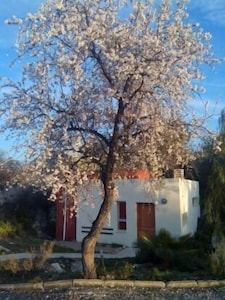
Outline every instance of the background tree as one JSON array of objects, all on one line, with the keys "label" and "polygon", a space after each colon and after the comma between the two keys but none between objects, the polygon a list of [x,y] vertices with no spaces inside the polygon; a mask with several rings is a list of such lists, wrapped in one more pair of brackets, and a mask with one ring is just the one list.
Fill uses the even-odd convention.
[{"label": "background tree", "polygon": [[8,159],[3,151],[1,152],[0,150],[0,184],[3,189],[6,185],[11,184],[15,182],[14,179],[16,178],[18,179],[20,172],[21,174],[22,166],[19,161],[17,161],[11,158]]},{"label": "background tree", "polygon": [[7,89],[1,101],[1,107],[5,112],[4,117],[7,121],[7,128],[11,128],[13,133],[22,136],[29,161],[33,158],[33,163],[29,165],[29,174],[36,175],[36,183],[45,188],[52,187],[52,198],[62,186],[74,198],[75,204],[79,199],[79,191],[88,181],[92,170],[98,171],[103,197],[101,207],[89,233],[83,241],[83,262],[84,274],[87,279],[96,277],[94,253],[98,237],[111,209],[115,194],[115,188],[113,174],[116,168],[144,168],[149,170],[156,178],[162,176],[163,169],[187,162],[191,155],[190,142],[202,125],[190,107],[193,92],[198,90],[195,82],[203,77],[199,65],[212,62],[209,43],[210,35],[187,20],[185,1],[177,1],[176,6],[165,0],[160,1],[90,0],[47,0],[36,14],[29,14],[21,26],[17,41],[19,57],[28,59],[23,68],[23,77],[20,83],[6,82]]},{"label": "background tree", "polygon": [[24,176],[23,164],[20,162],[11,158],[7,158],[6,154],[2,151],[0,154],[0,188],[1,192],[0,211],[0,220],[4,222],[11,222],[17,229],[17,234],[29,233],[33,235],[36,234],[40,236],[54,237],[55,231],[55,221],[52,216],[55,211],[55,206],[53,202],[48,200],[50,192],[44,193],[35,189],[34,187],[27,185],[27,180]]},{"label": "background tree", "polygon": [[223,109],[220,116],[219,121],[219,132],[216,138],[208,137],[204,142],[202,146],[202,152],[199,159],[196,161],[197,177],[200,183],[200,194],[202,210],[203,214],[202,221],[208,229],[207,223],[211,229],[211,235],[214,230],[217,234],[221,233],[225,234],[224,228],[225,216],[225,148],[225,137],[224,130],[225,126],[224,109]]},{"label": "background tree", "polygon": [[224,108],[221,112],[219,120],[219,129],[220,135],[224,135],[225,137],[225,110]]}]

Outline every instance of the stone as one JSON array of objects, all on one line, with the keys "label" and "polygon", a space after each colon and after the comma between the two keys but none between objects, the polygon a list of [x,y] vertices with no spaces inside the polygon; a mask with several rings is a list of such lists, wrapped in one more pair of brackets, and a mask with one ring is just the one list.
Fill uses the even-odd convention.
[{"label": "stone", "polygon": [[51,266],[51,270],[52,270],[58,273],[62,273],[66,271],[61,267],[62,266],[58,263],[52,263]]},{"label": "stone", "polygon": [[78,272],[82,273],[83,271],[83,267],[81,262],[73,262],[71,266],[71,272]]},{"label": "stone", "polygon": [[10,253],[9,252],[11,251],[9,249],[4,247],[0,245],[0,252]]}]

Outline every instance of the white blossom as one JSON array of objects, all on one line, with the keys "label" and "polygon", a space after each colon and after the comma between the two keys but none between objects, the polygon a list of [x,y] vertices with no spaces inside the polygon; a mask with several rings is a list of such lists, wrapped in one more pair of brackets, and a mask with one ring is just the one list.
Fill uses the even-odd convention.
[{"label": "white blossom", "polygon": [[[102,173],[108,167],[107,163],[113,145],[113,168],[140,168],[149,169],[156,177],[161,176],[164,168],[186,163],[192,156],[190,146],[191,138],[195,138],[202,127],[202,121],[195,118],[189,104],[194,93],[200,89],[197,80],[202,80],[201,65],[213,63],[209,41],[210,35],[196,25],[189,22],[185,7],[186,1],[177,1],[176,6],[168,1],[134,1],[127,7],[128,2],[119,0],[47,0],[36,13],[27,15],[21,24],[17,42],[18,55],[29,61],[24,65],[22,81],[18,83],[10,82],[4,83],[5,91],[0,103],[7,129],[12,129],[13,134],[22,137],[22,142],[16,146],[26,148],[28,162],[27,181],[32,180],[45,189],[52,188],[52,199],[63,186],[78,202],[77,194],[86,183],[94,179],[96,173]],[[115,129],[118,135],[115,142]]]}]

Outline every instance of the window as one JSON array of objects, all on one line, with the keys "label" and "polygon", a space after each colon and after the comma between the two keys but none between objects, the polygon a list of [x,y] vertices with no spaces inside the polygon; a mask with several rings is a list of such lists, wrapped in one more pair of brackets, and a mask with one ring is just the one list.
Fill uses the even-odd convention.
[{"label": "window", "polygon": [[126,230],[126,202],[124,201],[119,201],[117,202],[118,212],[118,229],[121,230]]},{"label": "window", "polygon": [[192,200],[192,206],[195,207],[199,206],[199,197],[193,197]]}]

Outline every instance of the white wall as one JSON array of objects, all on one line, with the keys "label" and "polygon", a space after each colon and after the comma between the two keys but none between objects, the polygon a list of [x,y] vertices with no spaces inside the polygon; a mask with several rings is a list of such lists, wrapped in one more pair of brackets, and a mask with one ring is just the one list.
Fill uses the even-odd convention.
[{"label": "white wall", "polygon": [[[136,202],[155,202],[155,223],[156,234],[160,229],[164,228],[171,232],[172,235],[178,237],[185,234],[195,232],[197,225],[197,219],[200,213],[199,206],[193,207],[192,202],[192,197],[199,197],[198,182],[177,178],[164,180],[158,195],[155,199],[150,193],[143,190],[143,181],[141,181],[136,179],[123,181],[124,180],[117,180],[116,183],[119,193],[118,201],[127,201],[127,230],[125,231],[118,229],[118,223],[117,204],[115,200],[108,221],[105,225],[103,232],[108,234],[101,234],[98,242],[111,244],[112,243],[122,244],[128,246],[132,246],[137,240],[137,225]],[[95,188],[93,197],[95,204],[87,201],[82,203],[78,208],[77,227],[77,240],[80,241],[85,237],[87,233],[81,231],[88,231],[92,223],[96,217],[101,204],[101,200],[98,189]],[[167,204],[162,204],[162,200],[163,198],[167,200]]]},{"label": "white wall", "polygon": [[[139,180],[134,179],[125,181],[121,180],[117,180],[116,183],[119,192],[119,196],[118,201],[127,201],[126,209],[127,207],[127,230],[125,231],[118,229],[117,208],[117,201],[113,204],[110,216],[108,221],[104,227],[108,229],[111,228],[113,229],[113,235],[109,235],[103,234],[100,235],[99,242],[104,243],[116,243],[131,246],[136,239],[137,239],[136,202],[152,202],[151,195],[145,192],[142,187]],[[77,240],[80,241],[85,237],[86,233],[82,233],[82,227],[87,226],[91,226],[91,224],[97,215],[99,209],[101,204],[101,201],[98,195],[98,191],[95,189],[94,194],[95,204],[93,208],[90,209],[87,203],[82,204],[78,209],[77,228]]]},{"label": "white wall", "polygon": [[[180,236],[181,234],[181,224],[180,213],[181,209],[179,199],[180,192],[179,187],[179,179],[177,179],[171,178],[173,179],[165,179],[162,186],[157,200],[158,203],[155,208],[156,210],[156,234],[158,233],[160,229],[165,229],[169,231],[170,231],[173,236]],[[162,204],[162,199],[166,199],[167,203],[166,204]]]},{"label": "white wall", "polygon": [[[179,178],[174,178],[170,179],[166,179],[165,184],[162,188],[160,192],[159,201],[159,205],[156,206],[156,233],[162,228],[169,230],[172,234],[174,236],[178,237],[187,234],[192,234],[196,231],[197,227],[197,222],[200,215],[199,196],[199,183],[195,181],[188,180]],[[160,205],[160,198],[166,198],[169,202],[165,205]],[[198,205],[193,206],[193,198],[196,198]]]},{"label": "white wall", "polygon": [[183,235],[188,234],[192,234],[196,231],[198,219],[200,216],[199,194],[199,186],[198,182],[189,180],[182,180],[180,181],[181,201],[181,233]]}]

